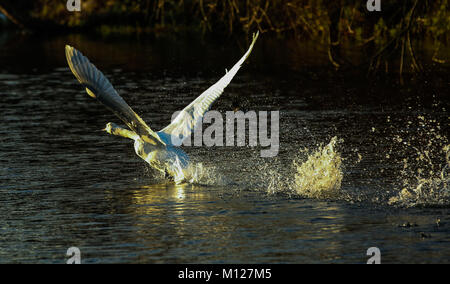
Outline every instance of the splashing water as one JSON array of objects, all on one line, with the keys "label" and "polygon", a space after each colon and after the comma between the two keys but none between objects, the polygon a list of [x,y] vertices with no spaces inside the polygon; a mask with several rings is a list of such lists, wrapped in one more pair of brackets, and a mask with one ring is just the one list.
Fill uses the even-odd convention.
[{"label": "splashing water", "polygon": [[[430,171],[428,177],[422,177],[422,169],[418,169],[418,174],[414,177],[408,177],[403,180],[404,186],[397,196],[390,198],[389,203],[391,205],[399,205],[407,207],[420,206],[448,206],[450,203],[450,177],[447,172],[450,170],[450,145],[446,145],[442,150],[446,157],[446,165],[439,171]],[[405,162],[405,168],[409,166],[405,160]]]},{"label": "splashing water", "polygon": [[269,193],[283,192],[307,198],[324,199],[336,199],[340,197],[341,193],[341,183],[343,178],[342,165],[342,159],[340,155],[335,149],[339,141],[337,137],[333,137],[329,143],[325,146],[319,146],[319,148],[312,152],[307,149],[300,150],[298,156],[292,162],[292,169],[287,176],[276,171],[276,169],[267,169],[265,176],[269,176],[269,184],[267,190]]},{"label": "splashing water", "polygon": [[[412,137],[402,138],[397,136],[394,141],[401,144],[408,150],[412,151],[412,155],[405,155],[402,161],[403,165],[403,169],[401,173],[402,183],[401,190],[394,196],[389,199],[388,204],[393,205],[409,207],[418,206],[424,206],[428,207],[435,206],[448,206],[450,203],[450,176],[447,174],[450,169],[450,145],[447,137],[440,134],[441,126],[435,120],[427,119],[423,116],[418,116],[418,126],[419,131]],[[415,123],[408,121],[409,125],[413,125]]]},{"label": "splashing water", "polygon": [[342,159],[339,153],[335,149],[338,142],[337,137],[333,137],[327,145],[318,149],[309,156],[306,162],[300,163],[296,160],[293,161],[293,164],[296,169],[295,178],[294,189],[299,195],[310,198],[336,198],[340,195],[341,183],[343,178],[342,165]]},{"label": "splashing water", "polygon": [[205,166],[203,163],[197,162],[193,163],[185,170],[184,175],[188,177],[187,181],[193,184],[215,186],[227,186],[236,184],[232,180],[221,174],[220,170],[216,167],[212,166]]},{"label": "splashing water", "polygon": [[[206,166],[202,163],[192,163],[190,167],[186,170],[185,175],[190,177],[189,182],[196,184],[214,186],[235,186],[241,190],[261,190],[271,194],[281,193],[301,196],[301,197],[322,199],[327,198],[338,198],[341,193],[341,183],[343,178],[342,165],[342,159],[340,155],[335,149],[340,140],[334,136],[326,146],[321,145],[314,152],[307,149],[300,150],[298,156],[292,160],[291,168],[286,169],[285,162],[281,161],[277,158],[270,160],[255,160],[250,163],[252,165],[241,165],[240,172],[234,173],[233,178],[240,178],[239,174],[244,173],[242,178],[238,181],[233,180],[223,174],[224,170],[223,168],[210,165]],[[250,169],[245,169],[245,166],[250,166]]]}]

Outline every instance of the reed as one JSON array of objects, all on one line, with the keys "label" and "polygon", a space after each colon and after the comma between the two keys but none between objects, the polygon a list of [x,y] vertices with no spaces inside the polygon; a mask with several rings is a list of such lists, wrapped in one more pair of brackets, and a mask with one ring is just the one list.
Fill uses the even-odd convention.
[{"label": "reed", "polygon": [[439,56],[439,49],[450,40],[450,0],[382,0],[382,12],[367,12],[366,1],[356,0],[169,0],[81,0],[82,11],[69,13],[66,9],[66,1],[36,0],[1,0],[0,11],[21,29],[31,29],[37,32],[52,30],[52,28],[65,30],[72,29],[90,31],[94,30],[105,36],[116,34],[168,33],[192,31],[216,35],[220,37],[243,33],[251,33],[258,29],[261,33],[269,33],[279,38],[293,37],[299,40],[312,39],[324,45],[334,66],[339,67],[339,49],[343,42],[354,46],[373,50],[368,64],[370,70],[377,70],[384,66],[388,67],[389,56],[400,58],[400,74],[407,63],[416,71],[421,71],[422,67],[416,57],[412,41],[427,38],[434,40],[435,49],[434,62],[445,63]]},{"label": "reed", "polygon": [[[228,34],[258,30],[282,35],[293,34],[304,37],[327,38],[330,32],[336,33],[335,38],[347,37],[359,41],[373,40],[378,43],[385,43],[399,34],[404,26],[409,23],[411,32],[414,36],[425,35],[447,42],[450,36],[450,0],[384,0],[382,13],[371,13],[366,10],[365,1],[357,0],[192,0],[81,0],[82,11],[78,13],[68,13],[66,9],[66,1],[36,0],[15,1],[11,0],[1,0],[0,11],[7,15],[19,25],[34,28],[28,24],[38,22],[45,23],[48,29],[51,25],[69,28],[91,28],[97,26],[122,26],[133,27],[134,32],[159,29],[170,31],[174,29],[197,29],[207,33],[217,33]],[[411,22],[410,11],[415,5],[415,11]]]}]

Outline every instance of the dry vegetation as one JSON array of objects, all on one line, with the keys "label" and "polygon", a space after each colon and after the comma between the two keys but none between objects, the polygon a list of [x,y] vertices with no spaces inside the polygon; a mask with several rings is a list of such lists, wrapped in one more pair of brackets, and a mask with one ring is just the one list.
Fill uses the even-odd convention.
[{"label": "dry vegetation", "polygon": [[[341,63],[335,58],[339,58],[339,47],[343,41],[362,47],[370,46],[374,50],[370,64],[370,69],[378,69],[391,56],[401,57],[400,74],[404,68],[406,59],[415,71],[421,71],[420,63],[416,59],[412,39],[431,38],[434,42],[436,55],[443,44],[448,44],[450,36],[450,0],[382,0],[382,12],[367,12],[365,0],[194,0],[81,0],[82,12],[67,12],[66,1],[40,0],[25,0],[21,1],[3,0],[0,4],[0,11],[20,28],[40,31],[54,29],[94,30],[105,36],[117,34],[165,33],[195,31],[223,36],[238,33],[252,33],[257,29],[264,33],[269,33],[279,37],[312,38],[327,46],[330,60],[337,68]],[[442,63],[438,57],[433,56],[435,62]]]}]

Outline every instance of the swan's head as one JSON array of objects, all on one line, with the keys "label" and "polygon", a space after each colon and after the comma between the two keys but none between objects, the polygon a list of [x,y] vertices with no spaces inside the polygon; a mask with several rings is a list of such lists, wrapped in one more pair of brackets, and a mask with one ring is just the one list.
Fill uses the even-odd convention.
[{"label": "swan's head", "polygon": [[134,132],[127,129],[123,128],[119,126],[114,123],[109,122],[103,130],[104,131],[110,134],[127,138],[135,140],[139,138],[139,136]]},{"label": "swan's head", "polygon": [[115,124],[110,122],[108,123],[107,123],[105,128],[102,130],[105,131],[110,134],[116,134],[115,132],[119,127]]}]

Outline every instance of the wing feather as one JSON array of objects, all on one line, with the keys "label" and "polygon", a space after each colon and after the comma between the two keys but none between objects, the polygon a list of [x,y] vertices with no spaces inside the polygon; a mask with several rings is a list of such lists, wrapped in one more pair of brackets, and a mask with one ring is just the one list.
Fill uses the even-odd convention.
[{"label": "wing feather", "polygon": [[244,55],[220,80],[210,87],[180,112],[170,124],[158,132],[157,133],[163,140],[166,144],[181,145],[182,141],[192,134],[196,125],[200,123],[205,113],[209,110],[211,106],[220,96],[236,74],[250,54],[257,39],[260,32],[255,33],[253,36],[253,40],[247,51]]},{"label": "wing feather", "polygon": [[143,121],[141,117],[136,114],[117,92],[107,78],[79,51],[70,46],[66,45],[65,51],[68,64],[72,72],[80,83],[85,87],[87,92],[90,96],[95,98],[108,108],[117,116],[131,129],[147,142],[151,143],[155,145],[160,144],[164,145],[165,144],[153,130]]}]

